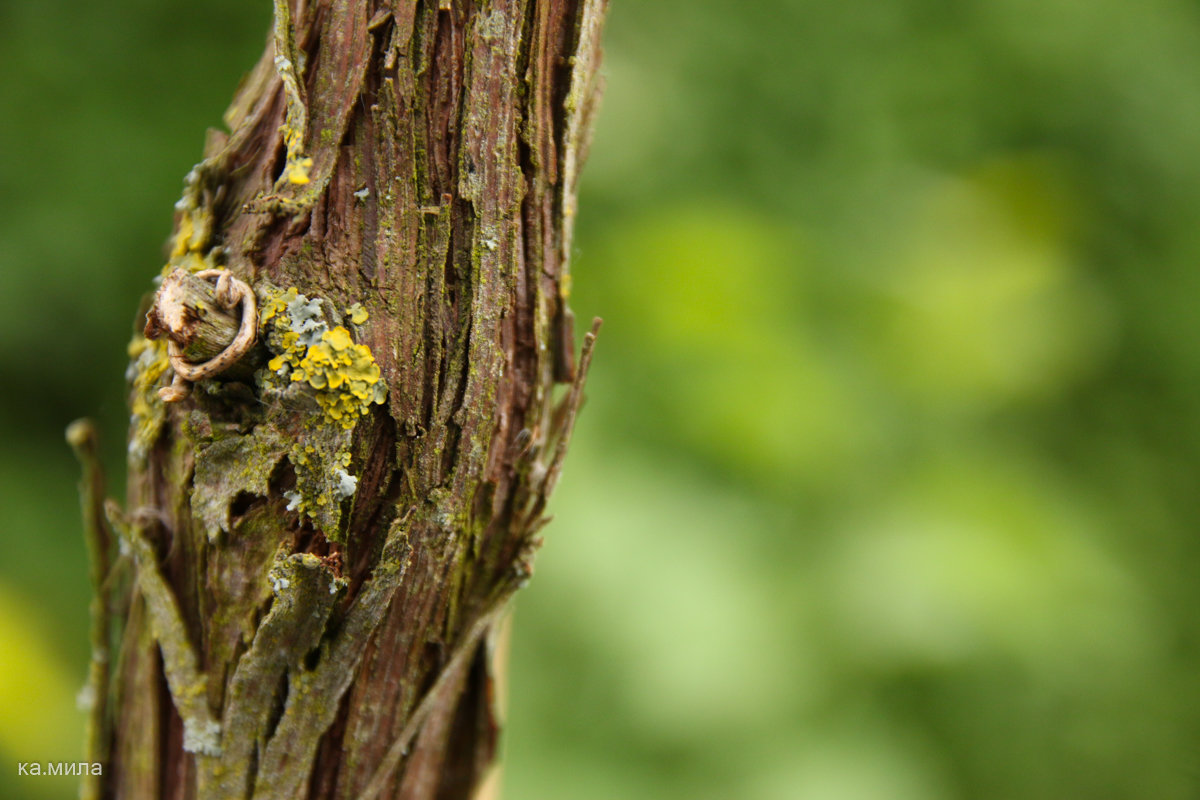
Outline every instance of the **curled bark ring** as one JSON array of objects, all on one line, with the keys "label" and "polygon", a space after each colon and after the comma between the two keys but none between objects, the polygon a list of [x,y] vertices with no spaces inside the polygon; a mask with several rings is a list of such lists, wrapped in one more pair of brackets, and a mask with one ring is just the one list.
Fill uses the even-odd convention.
[{"label": "curled bark ring", "polygon": [[217,301],[230,310],[241,304],[241,319],[239,329],[233,341],[221,352],[209,360],[199,363],[191,363],[184,358],[180,347],[174,340],[168,340],[169,361],[175,373],[175,379],[171,386],[160,389],[159,394],[165,402],[177,402],[188,395],[188,383],[214,376],[228,369],[246,354],[256,341],[258,322],[257,302],[252,288],[225,269],[207,269],[196,273],[196,277],[215,281]]}]

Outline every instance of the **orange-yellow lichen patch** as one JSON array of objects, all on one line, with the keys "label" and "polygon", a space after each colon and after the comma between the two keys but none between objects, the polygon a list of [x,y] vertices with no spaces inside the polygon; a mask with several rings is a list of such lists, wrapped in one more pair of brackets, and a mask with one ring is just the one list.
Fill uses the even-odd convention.
[{"label": "orange-yellow lichen patch", "polygon": [[169,367],[166,344],[165,340],[148,340],[139,335],[130,342],[128,352],[131,362],[127,374],[131,384],[131,435],[129,443],[129,453],[139,459],[144,457],[157,438],[165,419],[165,408],[157,390],[164,384],[163,378]]},{"label": "orange-yellow lichen patch", "polygon": [[[268,299],[264,305],[262,315],[268,346],[276,354],[267,364],[271,372],[294,383],[303,383],[312,389],[315,398],[329,420],[349,429],[367,412],[373,403],[383,403],[386,392],[379,369],[368,346],[354,343],[349,330],[340,325],[330,328],[321,311],[320,302],[308,299],[293,288]],[[367,313],[358,305],[362,320]],[[352,307],[351,320],[357,316]]]},{"label": "orange-yellow lichen patch", "polygon": [[288,183],[296,185],[302,185],[310,183],[309,171],[313,165],[313,159],[309,157],[297,157],[288,159],[285,167],[284,174]]},{"label": "orange-yellow lichen patch", "polygon": [[193,272],[218,267],[213,246],[213,230],[215,223],[211,201],[207,193],[211,187],[207,167],[203,162],[191,170],[185,180],[184,194],[174,206],[179,215],[168,261],[161,272],[164,277],[176,268],[183,268]]},{"label": "orange-yellow lichen patch", "polygon": [[309,347],[290,376],[292,381],[305,381],[317,391],[316,399],[328,416],[347,427],[352,427],[358,416],[365,414],[371,404],[383,400],[380,370],[367,346],[353,343],[347,330],[340,326],[323,333],[321,342]]},{"label": "orange-yellow lichen patch", "polygon": [[193,237],[197,236],[197,228],[192,214],[186,212],[180,219],[179,225],[174,237],[171,258],[178,258],[203,246],[202,242],[193,242]]}]

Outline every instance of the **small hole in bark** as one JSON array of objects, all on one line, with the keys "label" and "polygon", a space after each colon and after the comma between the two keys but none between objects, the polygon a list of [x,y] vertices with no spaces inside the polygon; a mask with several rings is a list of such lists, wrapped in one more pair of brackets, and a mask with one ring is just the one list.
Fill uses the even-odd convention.
[{"label": "small hole in bark", "polygon": [[287,162],[286,153],[286,148],[281,141],[277,150],[275,158],[271,168],[271,172],[273,181],[278,182],[282,175]]},{"label": "small hole in bark", "polygon": [[236,519],[241,517],[249,511],[254,502],[259,496],[249,492],[243,492],[238,493],[234,498],[230,505],[230,515],[231,519]]},{"label": "small hole in bark", "polygon": [[293,466],[287,458],[282,458],[275,467],[268,480],[268,486],[272,496],[278,496],[295,487],[296,483],[296,474]]}]

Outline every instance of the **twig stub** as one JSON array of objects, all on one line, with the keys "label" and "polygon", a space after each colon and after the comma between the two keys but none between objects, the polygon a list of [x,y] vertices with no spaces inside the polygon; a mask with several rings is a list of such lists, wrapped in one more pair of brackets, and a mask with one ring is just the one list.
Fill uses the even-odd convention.
[{"label": "twig stub", "polygon": [[250,351],[257,338],[258,316],[254,290],[226,270],[204,270],[194,274],[178,268],[165,278],[155,297],[155,303],[148,313],[144,334],[151,339],[166,337],[171,365],[175,372],[174,383],[158,392],[165,402],[176,402],[186,397],[190,390],[188,383],[218,375],[228,370]]}]

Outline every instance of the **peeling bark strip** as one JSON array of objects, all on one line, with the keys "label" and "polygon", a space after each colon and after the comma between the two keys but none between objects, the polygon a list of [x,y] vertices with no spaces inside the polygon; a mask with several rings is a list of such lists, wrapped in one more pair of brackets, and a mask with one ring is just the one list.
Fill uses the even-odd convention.
[{"label": "peeling bark strip", "polygon": [[[489,636],[514,591],[528,579],[547,495],[554,485],[580,402],[595,327],[576,369],[567,277],[576,184],[599,91],[599,36],[607,0],[275,0],[276,30],[226,115],[229,133],[210,132],[203,161],[188,176],[165,273],[173,283],[150,315],[149,335],[133,342],[128,509],[107,509],[135,577],[119,590],[97,577],[102,608],[124,622],[104,710],[93,719],[92,748],[108,765],[90,796],[133,798],[469,798],[494,759],[498,722],[493,712]],[[219,355],[239,331],[239,313],[202,278],[226,271],[252,287],[258,312],[254,351],[229,369],[197,380],[189,397],[165,405],[157,392],[173,381],[166,339],[193,363]]]}]

